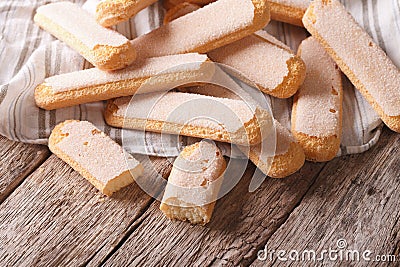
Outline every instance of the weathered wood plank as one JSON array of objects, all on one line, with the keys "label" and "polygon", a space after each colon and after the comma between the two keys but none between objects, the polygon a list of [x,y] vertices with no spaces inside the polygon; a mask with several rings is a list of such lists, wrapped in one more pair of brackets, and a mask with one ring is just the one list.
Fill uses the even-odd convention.
[{"label": "weathered wood plank", "polygon": [[[377,146],[364,154],[345,157],[328,164],[321,173],[303,200],[277,232],[272,235],[267,244],[268,250],[296,250],[301,252],[308,248],[320,252],[324,249],[337,249],[337,241],[344,238],[347,243],[347,249],[362,252],[370,249],[373,253],[371,258],[378,254],[383,255],[398,253],[396,246],[400,240],[400,194],[400,135],[386,130]],[[382,266],[381,263],[363,261],[361,256],[361,262],[349,261],[340,262],[331,261],[325,254],[325,260],[316,263],[326,266]],[[302,266],[314,263],[312,262],[281,262],[275,253],[273,262],[269,260],[263,261],[255,260],[252,266],[287,266],[291,263],[295,266]],[[389,266],[398,266],[397,263]]]},{"label": "weathered wood plank", "polygon": [[[244,177],[236,187],[227,195],[218,201],[212,220],[206,227],[195,226],[181,222],[172,222],[165,218],[159,209],[159,202],[154,202],[141,218],[135,225],[131,235],[121,247],[112,255],[105,259],[104,266],[125,266],[129,265],[138,266],[205,266],[209,264],[218,264],[225,263],[231,265],[248,262],[266,241],[285,220],[307,191],[324,164],[307,164],[300,172],[286,179],[280,180],[269,179],[263,183],[262,187],[253,193],[248,193],[248,187],[254,168],[253,164],[249,167]],[[90,262],[89,266],[96,266],[99,262]]]},{"label": "weathered wood plank", "polygon": [[4,201],[22,181],[48,157],[50,154],[46,146],[33,145],[25,144],[11,141],[0,135],[0,203]]},{"label": "weathered wood plank", "polygon": [[[53,155],[18,187],[10,197],[6,199],[0,207],[0,266],[74,266],[81,265],[95,256],[98,251],[111,252],[119,243],[131,225],[148,207],[152,203],[153,199],[142,191],[138,185],[134,184],[118,192],[111,198],[104,197],[81,176],[60,160]],[[156,169],[162,169],[167,176],[170,166],[165,164],[166,159],[154,159],[153,164]],[[151,178],[156,176],[148,162],[144,165],[146,170],[145,177]]]}]

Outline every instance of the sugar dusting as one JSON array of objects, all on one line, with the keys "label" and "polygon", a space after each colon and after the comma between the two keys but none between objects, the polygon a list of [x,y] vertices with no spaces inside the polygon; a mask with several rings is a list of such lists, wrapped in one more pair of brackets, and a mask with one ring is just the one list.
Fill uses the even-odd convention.
[{"label": "sugar dusting", "polygon": [[67,135],[56,146],[80,165],[99,181],[105,185],[112,179],[117,177],[126,171],[137,167],[140,163],[130,155],[125,152],[121,146],[114,142],[111,138],[107,136],[99,130],[91,123],[86,121],[74,121],[64,125],[61,130],[63,134]]},{"label": "sugar dusting", "polygon": [[251,35],[240,40],[212,51],[208,55],[213,61],[227,65],[233,68],[243,74],[247,78],[258,85],[269,90],[275,89],[278,85],[282,83],[284,78],[289,73],[287,61],[295,55],[259,35]]},{"label": "sugar dusting", "polygon": [[200,69],[202,63],[203,63],[207,60],[207,56],[194,53],[188,54],[175,55],[153,58],[144,59],[140,61],[137,61],[127,68],[121,70],[110,72],[100,70],[95,68],[69,73],[58,75],[45,79],[45,84],[51,86],[53,93],[58,93],[91,86],[104,84],[112,82],[120,81],[138,78],[145,78],[154,76],[160,74],[172,73],[186,71],[194,71]]},{"label": "sugar dusting", "polygon": [[223,164],[224,159],[221,151],[216,145],[210,142],[204,141],[186,148],[179,156],[174,163],[174,168],[169,178],[169,182],[177,186],[188,187],[197,187],[202,185],[205,179],[210,182],[211,182],[219,178]]},{"label": "sugar dusting", "polygon": [[[346,11],[344,6],[339,2],[335,0],[328,1],[320,0],[314,0],[312,6],[313,19],[306,15],[303,19],[306,23],[311,25],[328,44],[338,56],[364,86],[368,92],[374,99],[386,115],[393,116],[400,116],[400,92],[399,88],[400,82],[400,71],[391,61],[385,53],[361,27],[357,23],[351,15]],[[315,18],[315,23],[312,22]]]},{"label": "sugar dusting", "polygon": [[200,206],[208,204],[215,201],[222,182],[222,175],[225,165],[225,161],[219,148],[213,143],[203,141],[185,148],[176,160],[170,174],[168,180],[168,184],[163,197],[164,202],[171,198],[177,198],[189,206]]},{"label": "sugar dusting", "polygon": [[226,130],[230,132],[234,132],[243,127],[243,124],[251,120],[254,116],[252,108],[243,101],[186,93],[172,92],[166,93],[155,93],[135,95],[131,102],[131,97],[117,98],[113,103],[118,106],[118,110],[114,115],[122,117],[154,120],[171,122],[183,125],[189,125],[209,128],[217,130]]},{"label": "sugar dusting", "polygon": [[[290,131],[277,121],[274,121],[276,133],[276,146],[275,155],[282,155],[288,152],[291,143],[296,142],[294,138],[291,134]],[[188,92],[193,93],[209,95],[213,96],[234,99],[242,99],[233,92],[223,87],[207,84],[208,85],[193,87],[186,89]],[[261,144],[255,146],[253,150],[258,156],[261,156]],[[266,159],[260,159],[262,161]]]},{"label": "sugar dusting", "polygon": [[295,123],[295,130],[311,136],[322,137],[326,136],[339,135],[340,128],[339,113],[341,109],[340,97],[342,93],[341,79],[341,75],[335,63],[325,51],[315,38],[311,37],[303,41],[300,48],[301,52],[301,56],[306,65],[306,78],[303,84],[299,89],[297,95],[298,99],[297,104]]},{"label": "sugar dusting", "polygon": [[105,28],[99,25],[91,14],[81,8],[77,5],[70,2],[58,2],[38,7],[37,13],[45,17],[61,27],[79,40],[92,50],[98,45],[106,45],[116,47],[122,46],[128,42],[128,39],[122,35],[110,29]]},{"label": "sugar dusting", "polygon": [[225,37],[249,26],[252,25],[254,17],[254,6],[251,0],[219,0],[173,21],[133,40],[132,44],[137,49],[139,57],[151,57],[190,52],[194,51],[197,47],[205,45]]}]

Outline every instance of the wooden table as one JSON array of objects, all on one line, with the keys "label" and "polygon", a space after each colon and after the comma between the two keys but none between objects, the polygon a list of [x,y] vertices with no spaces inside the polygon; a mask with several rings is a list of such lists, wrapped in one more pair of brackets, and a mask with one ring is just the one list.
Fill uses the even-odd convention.
[{"label": "wooden table", "polygon": [[[217,203],[212,222],[205,227],[195,226],[181,222],[171,222],[158,210],[159,203],[148,196],[136,185],[129,186],[110,198],[104,197],[83,178],[55,156],[50,153],[46,147],[12,142],[0,136],[0,266],[128,266],[197,266],[220,265],[268,266],[279,263],[283,266],[303,266],[319,264],[347,266],[351,263],[332,262],[328,259],[316,263],[282,262],[275,257],[273,261],[259,261],[256,253],[267,245],[268,249],[301,251],[305,249],[321,250],[336,246],[337,239],[346,239],[348,249],[370,250],[375,254],[398,254],[400,246],[400,135],[385,129],[379,143],[366,153],[338,158],[328,163],[306,163],[300,172],[281,180],[267,179],[255,193],[248,193],[249,180],[256,167],[249,163],[246,174],[237,186]],[[168,176],[171,166],[166,159],[154,158],[152,163],[164,176]],[[352,266],[383,265],[376,262],[372,263],[360,262]],[[156,174],[146,170],[149,179]],[[395,265],[395,263],[386,263],[382,266]]]}]

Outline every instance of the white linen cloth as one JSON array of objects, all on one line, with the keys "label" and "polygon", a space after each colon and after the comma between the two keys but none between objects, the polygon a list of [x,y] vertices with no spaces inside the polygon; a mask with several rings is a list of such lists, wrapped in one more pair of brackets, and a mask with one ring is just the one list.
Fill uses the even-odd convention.
[{"label": "white linen cloth", "polygon": [[[117,141],[121,142],[121,130],[110,127],[105,124],[102,113],[105,103],[99,102],[51,111],[44,111],[36,106],[34,100],[34,88],[48,76],[80,70],[91,66],[80,55],[35,25],[32,19],[38,7],[52,1],[38,0],[2,0],[0,4],[0,61],[2,65],[0,72],[0,134],[10,139],[28,143],[45,144],[52,129],[56,124],[67,119],[89,120]],[[396,65],[400,67],[400,11],[399,0],[343,0],[342,2],[355,18],[387,53]],[[339,155],[364,152],[377,142],[382,128],[382,123],[374,111],[347,79],[344,80],[343,138]],[[135,131],[124,131],[130,142],[128,151],[134,153],[172,157],[177,155],[184,145],[193,142],[193,138],[171,136],[162,140],[158,134]],[[115,29],[131,39],[161,25],[164,12],[161,3],[157,3],[142,11],[128,22],[119,24]],[[295,51],[301,41],[308,35],[305,29],[283,23],[272,22],[266,27],[267,31],[288,45]],[[285,100],[271,98],[271,105],[276,119],[290,128],[290,119],[291,99]],[[89,0],[83,7],[92,11],[97,0]],[[85,0],[73,0],[80,5],[84,4]],[[223,152],[229,155],[229,151]]]}]

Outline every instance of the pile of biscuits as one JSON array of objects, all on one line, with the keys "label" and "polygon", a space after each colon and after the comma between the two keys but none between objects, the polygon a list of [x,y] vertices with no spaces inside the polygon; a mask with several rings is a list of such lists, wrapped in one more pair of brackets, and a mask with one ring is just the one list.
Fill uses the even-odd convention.
[{"label": "pile of biscuits", "polygon": [[[95,17],[70,2],[59,2],[40,7],[33,19],[38,25],[77,51],[96,68],[49,77],[35,89],[35,101],[40,108],[50,110],[97,101],[108,100],[104,113],[105,120],[110,126],[197,137],[235,144],[242,149],[247,146],[249,159],[264,173],[275,178],[285,177],[299,170],[306,159],[312,161],[329,161],[337,155],[341,143],[343,90],[341,81],[343,72],[370,103],[388,127],[400,133],[400,72],[385,53],[357,23],[338,0],[200,0],[164,0],[166,11],[164,25],[131,41],[109,27],[128,19],[157,0],[103,0],[98,4]],[[67,121],[57,125],[50,136],[49,147],[53,152],[80,173],[104,194],[109,195],[128,185],[143,173],[143,166],[121,147],[88,121]],[[226,167],[225,159],[217,146],[207,141],[202,141],[184,149],[174,163],[160,209],[171,219],[186,220],[196,224],[206,224],[210,219]],[[245,79],[264,93],[279,98],[294,97],[291,132],[274,120],[268,112],[258,106],[251,108],[240,98],[226,90],[206,83],[216,71],[214,62],[226,65],[241,73]],[[313,35],[304,40],[296,54],[287,46],[262,30],[271,18],[304,27]],[[239,123],[228,115],[220,116],[223,123],[205,119],[191,121],[197,113],[190,108],[176,116],[169,116],[174,109],[189,102],[202,103],[194,108],[198,111],[212,113],[216,104],[228,107],[240,116]],[[275,125],[277,145],[275,155],[266,159],[261,152],[262,133]],[[178,86],[177,90],[164,93]]]}]

